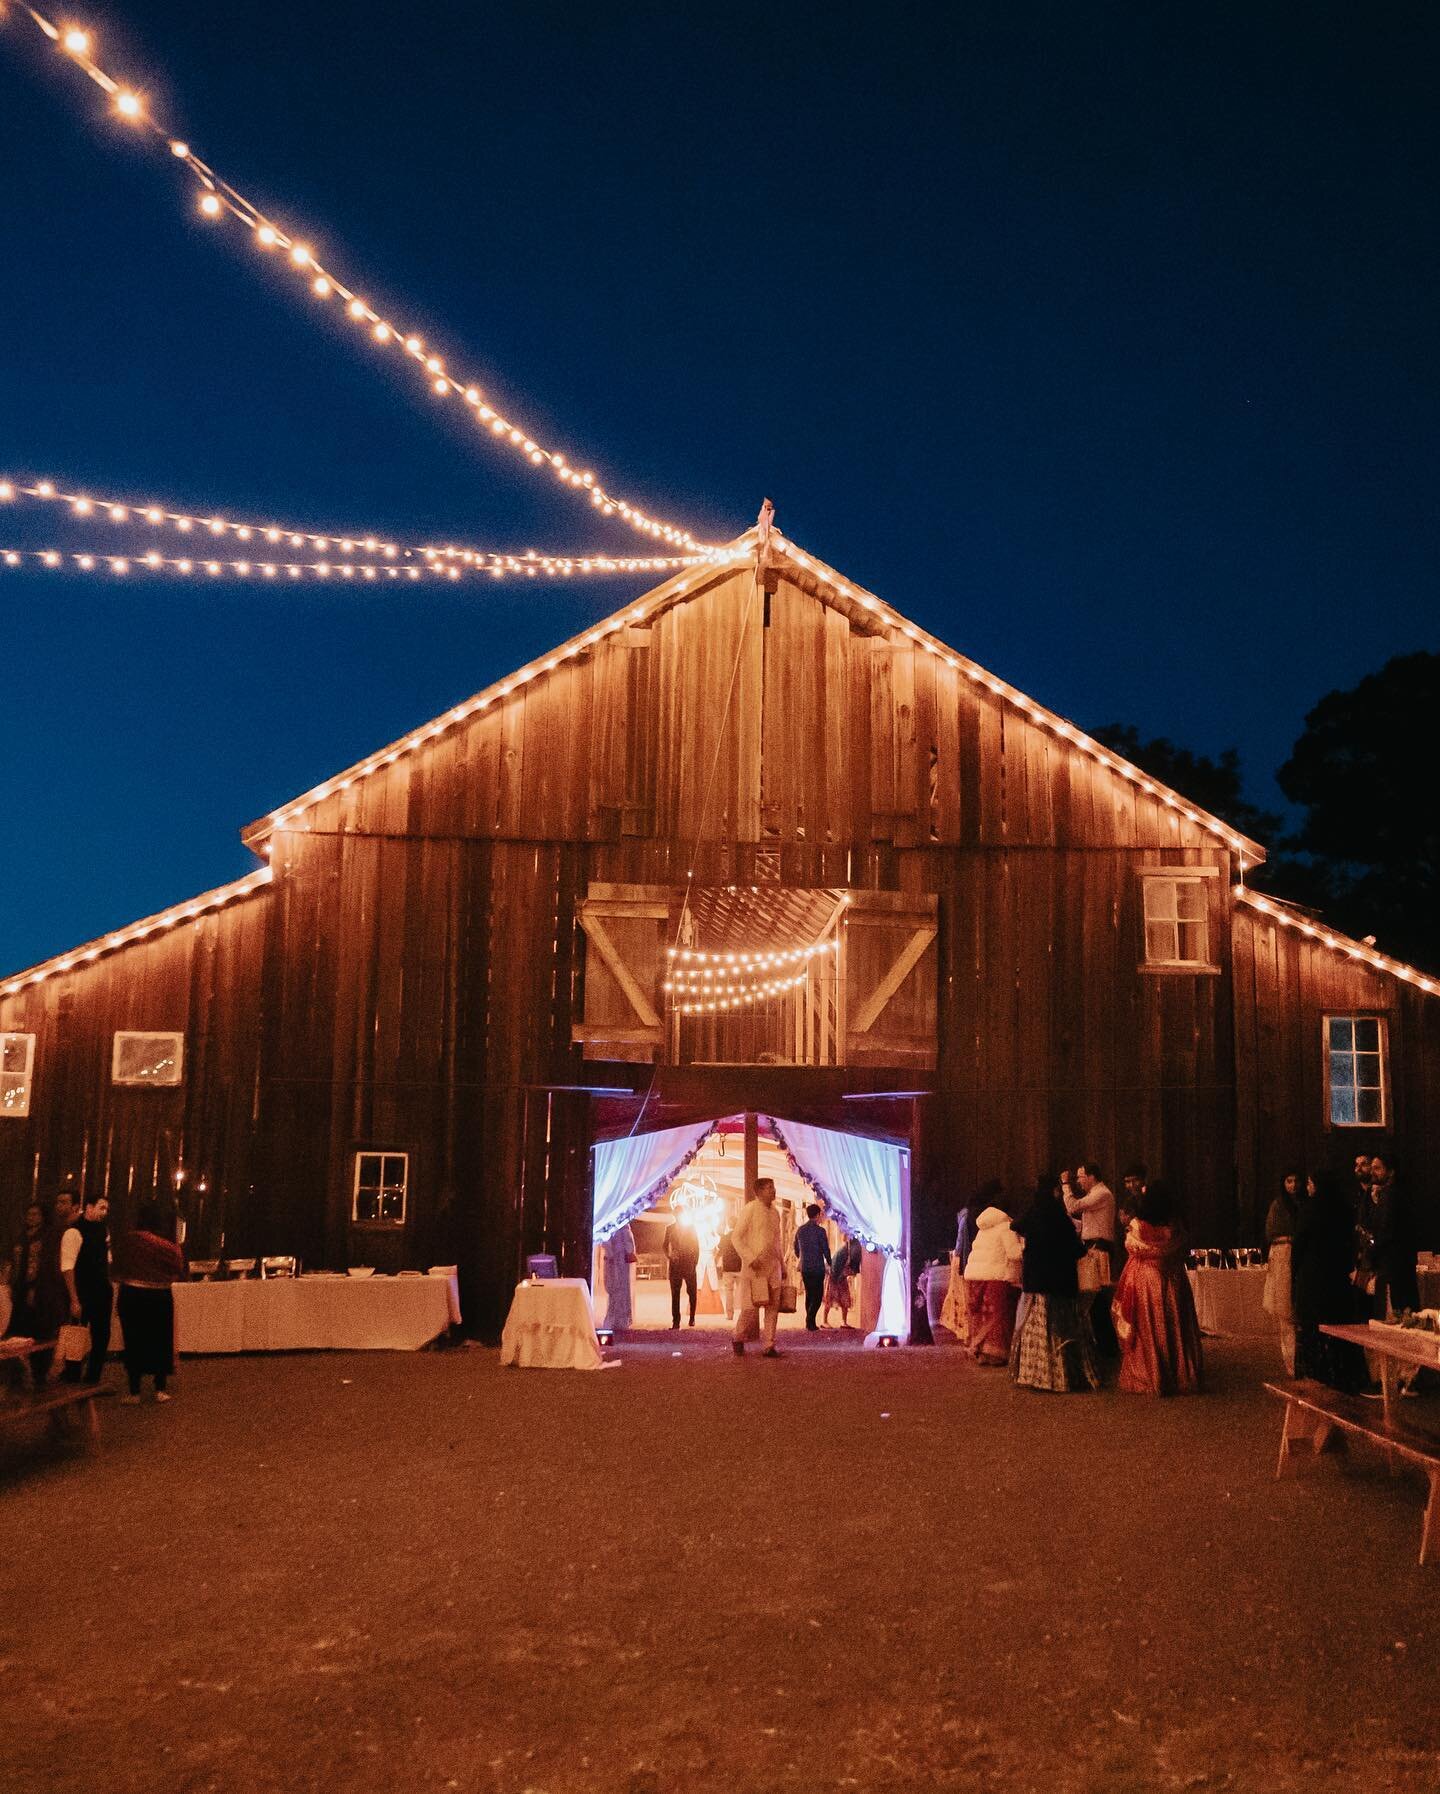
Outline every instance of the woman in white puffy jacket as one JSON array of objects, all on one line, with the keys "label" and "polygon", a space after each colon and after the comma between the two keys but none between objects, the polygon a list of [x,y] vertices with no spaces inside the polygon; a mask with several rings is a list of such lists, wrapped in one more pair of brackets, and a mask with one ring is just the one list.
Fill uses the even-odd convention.
[{"label": "woman in white puffy jacket", "polygon": [[1011,1227],[1009,1214],[994,1206],[984,1209],[977,1219],[975,1240],[964,1271],[970,1348],[978,1364],[1000,1366],[1008,1362],[1019,1294],[1024,1244]]}]

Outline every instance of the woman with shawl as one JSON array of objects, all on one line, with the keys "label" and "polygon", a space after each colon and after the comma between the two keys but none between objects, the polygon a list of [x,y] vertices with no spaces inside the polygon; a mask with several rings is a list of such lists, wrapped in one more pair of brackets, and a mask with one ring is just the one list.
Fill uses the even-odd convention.
[{"label": "woman with shawl", "polygon": [[120,1400],[133,1404],[140,1400],[142,1377],[152,1376],[157,1403],[171,1400],[166,1385],[175,1361],[173,1284],[186,1274],[180,1248],[162,1232],[165,1218],[158,1202],[141,1203],[134,1229],[120,1235],[114,1246],[114,1270],[119,1286],[117,1313],[124,1337],[123,1359],[128,1381],[128,1392]]},{"label": "woman with shawl", "polygon": [[1199,1325],[1185,1268],[1185,1241],[1167,1191],[1159,1181],[1150,1183],[1128,1228],[1125,1241],[1127,1259],[1113,1298],[1112,1313],[1122,1353],[1117,1388],[1134,1393],[1165,1395],[1200,1392],[1204,1377]]},{"label": "woman with shawl", "polygon": [[976,1236],[963,1274],[969,1346],[977,1364],[999,1366],[1008,1363],[1018,1302],[1023,1246],[1004,1209],[992,1205],[981,1212],[976,1223]]},{"label": "woman with shawl", "polygon": [[1010,1357],[1010,1376],[1017,1385],[1061,1393],[1100,1387],[1089,1313],[1091,1296],[1079,1296],[1076,1266],[1085,1249],[1061,1201],[1056,1177],[1048,1172],[1039,1178],[1031,1207],[1013,1226],[1023,1242],[1021,1293]]}]

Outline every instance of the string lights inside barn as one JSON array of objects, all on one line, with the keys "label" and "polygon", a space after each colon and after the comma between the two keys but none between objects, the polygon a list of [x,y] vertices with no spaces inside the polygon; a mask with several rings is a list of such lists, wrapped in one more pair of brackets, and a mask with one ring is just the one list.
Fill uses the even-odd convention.
[{"label": "string lights inside barn", "polygon": [[645,510],[609,492],[590,469],[578,467],[562,451],[539,444],[534,434],[490,404],[480,386],[453,373],[422,336],[382,312],[323,262],[312,245],[276,221],[204,162],[184,139],[170,135],[152,115],[142,94],[118,81],[99,64],[92,35],[78,28],[63,28],[29,5],[20,7],[49,41],[112,99],[116,114],[128,124],[152,135],[196,183],[199,215],[210,221],[232,220],[251,232],[255,245],[300,280],[314,300],[335,306],[379,351],[403,356],[434,398],[458,398],[487,436],[520,456],[530,466],[548,471],[561,485],[581,496],[603,517],[617,517],[634,530],[687,552],[700,552],[704,546],[684,527],[649,515]]}]

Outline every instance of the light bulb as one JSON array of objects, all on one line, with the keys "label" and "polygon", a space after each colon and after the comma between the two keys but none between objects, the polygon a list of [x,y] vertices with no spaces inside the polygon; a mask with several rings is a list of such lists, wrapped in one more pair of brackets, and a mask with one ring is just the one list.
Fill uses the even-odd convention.
[{"label": "light bulb", "polygon": [[316,277],[312,283],[312,289],[318,297],[327,297],[331,291],[331,283],[324,275]]},{"label": "light bulb", "polygon": [[257,239],[264,247],[272,247],[277,242],[277,234],[273,227],[267,224],[258,228]]},{"label": "light bulb", "polygon": [[116,109],[120,115],[131,120],[137,119],[141,115],[142,105],[138,96],[128,91],[121,91],[116,100]]},{"label": "light bulb", "polygon": [[190,152],[188,144],[181,140],[172,140],[169,146],[172,154],[180,159],[188,158]]},{"label": "light bulb", "polygon": [[312,259],[310,250],[304,244],[297,244],[291,250],[291,260],[298,267],[304,267],[309,265]]},{"label": "light bulb", "polygon": [[222,209],[221,202],[214,193],[206,193],[200,201],[200,209],[203,214],[209,217],[214,217],[219,215]]},{"label": "light bulb", "polygon": [[90,47],[90,39],[87,33],[78,29],[70,29],[63,36],[63,47],[70,53],[77,56],[82,56],[88,54]]}]

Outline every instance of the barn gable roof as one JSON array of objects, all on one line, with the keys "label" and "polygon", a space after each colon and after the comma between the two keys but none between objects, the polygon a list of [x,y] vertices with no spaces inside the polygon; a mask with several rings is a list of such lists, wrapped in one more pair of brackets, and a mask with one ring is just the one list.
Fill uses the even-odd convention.
[{"label": "barn gable roof", "polygon": [[[1030,722],[1046,730],[1215,837],[1240,857],[1242,869],[1264,862],[1266,849],[1098,742],[1080,728],[906,619],[900,612],[773,529],[767,558],[773,570],[848,618],[859,630],[876,635],[899,633],[1023,715]],[[629,625],[649,624],[664,610],[699,594],[706,586],[755,556],[758,531],[751,529],[718,551],[579,634],[246,826],[241,839],[257,853],[266,854],[271,832],[295,820],[314,805],[383,769],[510,696],[514,691],[592,649]]]}]

